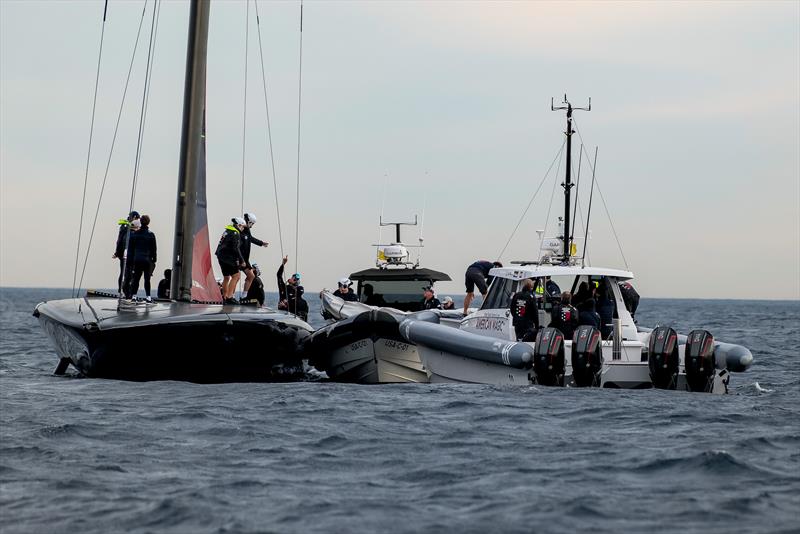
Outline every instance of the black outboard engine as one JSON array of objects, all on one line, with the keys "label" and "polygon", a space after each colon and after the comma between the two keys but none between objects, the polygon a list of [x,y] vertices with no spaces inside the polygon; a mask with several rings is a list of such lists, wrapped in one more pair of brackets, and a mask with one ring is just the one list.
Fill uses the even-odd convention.
[{"label": "black outboard engine", "polygon": [[651,380],[655,388],[676,390],[679,368],[678,336],[675,330],[669,327],[657,327],[651,332],[648,347],[648,362]]},{"label": "black outboard engine", "polygon": [[714,339],[711,333],[705,330],[694,330],[689,333],[685,347],[684,359],[687,387],[690,391],[701,392],[712,392],[715,373]]},{"label": "black outboard engine", "polygon": [[602,369],[603,361],[601,342],[601,331],[589,325],[582,325],[575,332],[573,336],[571,358],[573,380],[578,387],[598,387],[600,383],[600,374]]},{"label": "black outboard engine", "polygon": [[540,330],[536,338],[534,349],[533,369],[535,374],[537,384],[548,386],[563,386],[565,370],[564,337],[561,331],[555,328],[548,327]]}]

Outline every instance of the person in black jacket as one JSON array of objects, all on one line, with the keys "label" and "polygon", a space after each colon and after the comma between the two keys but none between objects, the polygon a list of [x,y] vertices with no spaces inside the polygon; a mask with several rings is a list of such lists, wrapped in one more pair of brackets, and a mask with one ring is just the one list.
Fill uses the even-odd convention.
[{"label": "person in black jacket", "polygon": [[351,289],[352,283],[350,279],[345,277],[339,280],[338,285],[338,289],[333,292],[333,295],[342,299],[349,302],[354,302],[358,301],[358,297],[355,292]]},{"label": "person in black jacket", "polygon": [[510,298],[510,309],[512,316],[512,322],[515,329],[516,337],[518,341],[534,341],[539,327],[538,307],[535,293],[534,292],[534,283],[532,279],[526,279],[521,289]]},{"label": "person in black jacket", "polygon": [[288,262],[288,256],[284,256],[276,274],[279,293],[279,298],[278,309],[288,311],[296,315],[303,320],[307,320],[308,312],[308,303],[303,299],[304,289],[299,283],[301,276],[299,273],[294,273],[288,280],[284,282],[283,277],[285,264]]},{"label": "person in black jacket", "polygon": [[254,275],[245,298],[248,300],[256,300],[260,306],[263,306],[265,299],[264,285],[260,277],[261,272],[257,264],[253,263],[251,267]]},{"label": "person in black jacket", "polygon": [[119,265],[118,288],[118,293],[123,295],[123,282],[126,277],[124,272],[125,266],[125,255],[127,235],[132,222],[141,218],[137,211],[131,211],[127,219],[119,219],[118,222],[119,227],[115,250],[115,251],[111,258],[118,259]]},{"label": "person in black jacket", "polygon": [[635,322],[635,314],[639,304],[640,296],[633,286],[628,282],[624,281],[619,283],[620,289],[624,304]]},{"label": "person in black jacket", "polygon": [[244,257],[242,257],[240,243],[240,235],[245,226],[245,221],[238,217],[231,218],[232,224],[227,226],[220,239],[215,253],[217,257],[223,276],[223,280],[221,288],[224,304],[235,304],[234,294],[240,276],[239,269],[245,265]]},{"label": "person in black jacket", "polygon": [[242,256],[245,262],[245,266],[240,268],[245,274],[245,281],[243,291],[247,293],[254,279],[255,275],[249,260],[250,260],[251,244],[255,244],[256,246],[267,247],[268,243],[252,236],[251,229],[255,224],[257,219],[254,213],[244,213],[245,226],[241,232],[240,239],[240,247]]},{"label": "person in black jacket", "polygon": [[554,305],[551,311],[551,321],[549,326],[560,330],[564,336],[564,340],[571,340],[575,331],[580,324],[579,313],[577,309],[571,305],[571,301],[572,295],[568,292],[561,293],[561,299],[560,303]]},{"label": "person in black jacket", "polygon": [[142,275],[144,275],[144,285],[147,302],[151,302],[151,285],[150,281],[157,259],[157,250],[156,237],[149,229],[150,219],[149,215],[142,215],[141,220],[141,225],[140,229],[130,234],[128,250],[128,271],[131,275],[130,282],[126,283],[126,297],[131,298],[137,294],[139,285]]},{"label": "person in black jacket", "polygon": [[600,328],[603,339],[609,339],[613,331],[613,318],[615,314],[615,305],[613,300],[613,294],[609,295],[609,289],[604,281],[598,289],[596,300],[596,310],[600,318]]},{"label": "person in black jacket", "polygon": [[170,299],[171,283],[171,269],[166,269],[164,272],[164,278],[159,283],[157,291],[157,297],[160,299]]},{"label": "person in black jacket", "polygon": [[442,309],[442,305],[438,298],[435,297],[433,289],[431,286],[425,286],[423,289],[423,294],[422,307],[421,309],[425,310],[438,309]]}]

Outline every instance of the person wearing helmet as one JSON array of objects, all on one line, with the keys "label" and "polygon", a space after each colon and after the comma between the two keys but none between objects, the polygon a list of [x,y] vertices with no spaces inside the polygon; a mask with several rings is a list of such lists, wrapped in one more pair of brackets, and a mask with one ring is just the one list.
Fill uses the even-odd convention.
[{"label": "person wearing helmet", "polygon": [[249,287],[245,298],[249,301],[254,300],[258,302],[259,306],[263,306],[265,299],[264,285],[260,277],[261,272],[257,264],[253,263],[251,267],[253,278]]},{"label": "person wearing helmet", "polygon": [[302,276],[298,273],[294,273],[289,279],[284,282],[283,277],[285,264],[288,262],[288,256],[284,256],[276,274],[279,292],[279,298],[278,309],[288,311],[298,316],[303,320],[307,320],[308,308],[308,303],[304,300],[302,296],[304,292],[303,288],[299,283]]},{"label": "person wearing helmet", "polygon": [[484,298],[486,298],[488,292],[488,288],[492,278],[489,273],[492,268],[500,267],[504,266],[499,261],[491,262],[484,260],[479,260],[470,265],[465,274],[466,298],[465,296],[463,312],[466,317],[468,313],[469,306],[474,298],[474,291],[476,285]]},{"label": "person wearing helmet", "polygon": [[424,286],[423,289],[423,298],[421,306],[423,310],[438,309],[442,309],[442,305],[438,298],[435,297],[433,287],[431,286]]},{"label": "person wearing helmet", "polygon": [[223,303],[228,304],[235,304],[234,294],[240,276],[239,269],[246,264],[241,254],[240,241],[240,235],[246,225],[244,220],[239,217],[235,217],[231,219],[231,224],[226,226],[218,244],[215,254],[218,260],[223,276],[221,291],[222,291]]},{"label": "person wearing helmet", "polygon": [[268,243],[252,236],[251,229],[255,224],[257,219],[254,213],[244,213],[245,226],[240,235],[240,247],[242,256],[245,262],[245,266],[241,269],[245,274],[245,281],[243,291],[247,293],[252,283],[255,276],[251,265],[249,261],[251,248],[251,243],[263,247],[267,247]]},{"label": "person wearing helmet", "polygon": [[112,258],[119,260],[118,293],[124,294],[123,282],[125,279],[125,255],[128,230],[131,229],[131,222],[139,220],[140,216],[137,211],[131,211],[126,219],[119,219],[118,222],[119,227],[115,250]]},{"label": "person wearing helmet", "polygon": [[157,260],[157,253],[156,236],[149,229],[150,219],[149,215],[143,215],[139,220],[132,223],[140,222],[140,228],[131,234],[129,241],[127,260],[128,264],[128,281],[125,288],[127,298],[135,297],[142,275],[144,275],[144,286],[147,302],[151,302],[151,284],[150,280]]},{"label": "person wearing helmet", "polygon": [[358,298],[354,291],[351,290],[352,282],[349,278],[346,277],[339,280],[338,285],[338,289],[334,291],[333,295],[342,299],[346,301],[353,302],[358,301]]}]

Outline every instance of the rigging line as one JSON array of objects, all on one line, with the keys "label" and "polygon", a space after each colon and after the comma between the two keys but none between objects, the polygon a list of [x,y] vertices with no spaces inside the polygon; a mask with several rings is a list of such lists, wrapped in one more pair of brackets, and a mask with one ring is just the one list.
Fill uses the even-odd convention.
[{"label": "rigging line", "polygon": [[144,0],[142,14],[140,19],[135,42],[122,97],[110,148],[100,192],[91,230],[89,239],[77,290],[79,292],[83,282],[87,265],[100,208],[108,176],[123,110],[132,71],[140,37],[148,0]]},{"label": "rigging line", "polygon": [[497,258],[500,259],[503,255],[525,217],[538,193],[545,182],[553,166],[560,157],[564,149],[566,143],[565,139],[556,155],[529,201],[528,204],[522,214],[515,227]]},{"label": "rigging line", "polygon": [[254,0],[260,56],[262,79],[267,123],[269,151],[270,157],[275,199],[275,204],[277,220],[279,239],[281,257],[283,257],[284,253],[278,195],[277,182],[271,132],[271,126],[267,94],[267,88],[264,62],[264,58],[261,34],[260,21],[258,9],[258,1]]},{"label": "rigging line", "polygon": [[[629,269],[629,265],[625,256],[617,233],[612,219],[603,195],[599,185],[599,181],[597,181],[597,188],[607,217],[624,263],[625,263],[626,269]],[[582,148],[585,152],[585,147],[580,130],[576,122],[575,123],[575,129],[578,134],[582,144]],[[592,171],[594,177],[595,169],[593,164]],[[587,152],[587,158],[589,156]]]},{"label": "rigging line", "polygon": [[76,291],[77,274],[79,263],[81,241],[83,222],[85,211],[86,196],[92,144],[98,91],[100,70],[104,39],[108,2],[108,0],[105,0],[101,30],[99,50],[97,62],[95,83],[90,124],[90,129],[85,171],[83,190],[76,251],[75,258],[75,264],[73,276],[72,293],[73,298],[77,296]]},{"label": "rigging line", "polygon": [[[151,61],[154,44],[154,38],[156,25],[157,5],[158,0],[154,0],[146,65],[144,85],[143,89],[136,150],[134,169],[131,187],[131,193],[129,205],[129,212],[133,210],[139,166],[141,159],[143,136],[146,114],[146,103],[150,85]],[[126,252],[123,262],[123,281],[128,269],[128,264],[131,258]],[[131,230],[131,225],[128,225],[126,233],[125,250],[129,250]],[[119,299],[122,300],[122,295],[119,295]]]},{"label": "rigging line", "polygon": [[241,182],[241,202],[240,213],[244,213],[245,172],[246,152],[246,128],[247,106],[247,92],[248,70],[248,56],[249,34],[249,0],[245,0],[246,7],[245,28],[245,45],[244,68],[243,122],[242,129],[242,159]]},{"label": "rigging line", "polygon": [[[551,192],[551,196],[545,221],[544,229],[540,243],[538,255],[538,259],[541,259],[542,248],[546,234],[551,211],[553,202],[553,199],[558,182],[558,178],[562,159],[562,157],[559,157],[558,162],[558,166],[554,175],[553,186]],[[564,154],[561,151],[560,154]],[[537,268],[538,270],[538,263]]]},{"label": "rigging line", "polygon": [[[579,188],[581,172],[582,156],[583,152],[582,146],[580,151],[579,149],[579,163],[577,171],[577,178],[575,188],[575,206],[572,217],[572,221],[575,221],[575,219],[579,204]],[[575,228],[573,224],[569,238],[570,248],[574,240],[574,232]]]},{"label": "rigging line", "polygon": [[[148,51],[148,59],[145,77],[145,85],[146,91],[143,108],[143,112],[144,116],[140,132],[140,139],[138,142],[143,145],[144,132],[146,128],[146,119],[148,115],[149,104],[149,100],[152,84],[152,71],[154,62],[160,16],[161,0],[154,0],[154,20],[151,26],[151,42]],[[141,149],[137,155],[134,173],[134,180],[135,182],[133,196],[138,191],[139,177],[139,172],[141,165]]]},{"label": "rigging line", "polygon": [[[592,167],[592,179],[590,191],[590,196],[587,214],[585,233],[584,247],[582,263],[582,267],[585,267],[586,259],[586,254],[588,243],[588,236],[589,226],[591,211],[593,196],[593,192],[595,183],[595,178],[596,174],[593,165]],[[596,163],[597,152],[597,148],[596,146],[595,155],[595,161]]]},{"label": "rigging line", "polygon": [[302,81],[303,29],[303,0],[300,0],[300,27],[299,50],[299,64],[298,87],[298,114],[297,137],[297,161],[296,184],[296,210],[295,233],[295,264],[296,272],[299,272],[299,216],[300,194],[300,171],[301,111]]}]

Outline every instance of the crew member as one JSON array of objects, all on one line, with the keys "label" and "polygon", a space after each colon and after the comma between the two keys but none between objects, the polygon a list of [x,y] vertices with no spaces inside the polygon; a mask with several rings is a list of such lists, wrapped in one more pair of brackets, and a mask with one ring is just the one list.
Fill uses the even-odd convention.
[{"label": "crew member", "polygon": [[358,297],[352,289],[351,290],[352,282],[349,278],[341,278],[338,283],[338,289],[334,291],[333,295],[342,299],[349,302],[353,302],[358,301]]},{"label": "crew member", "polygon": [[247,293],[253,281],[255,275],[249,261],[251,248],[251,243],[263,247],[267,247],[268,243],[252,236],[251,229],[255,224],[257,219],[254,213],[244,213],[245,226],[240,235],[240,247],[242,256],[245,262],[245,266],[241,269],[245,274],[245,279],[243,291]]},{"label": "crew member", "polygon": [[610,298],[608,288],[605,282],[598,287],[596,302],[596,310],[600,318],[602,339],[609,339],[613,331],[613,319],[615,312],[615,306],[613,300]]},{"label": "crew member", "polygon": [[423,293],[422,308],[420,308],[424,310],[437,309],[442,309],[442,305],[438,298],[435,297],[433,288],[430,286],[425,286],[423,289]]},{"label": "crew member", "polygon": [[[584,296],[583,300],[576,306],[579,312],[579,321],[580,325],[588,325],[598,329],[598,331],[601,327],[601,323],[600,316],[597,314],[596,309],[595,292],[596,288],[593,283],[591,285],[586,284]],[[584,288],[582,286],[579,290],[579,294]]]},{"label": "crew member", "polygon": [[150,281],[157,259],[157,253],[156,236],[149,230],[150,218],[147,214],[140,218],[141,225],[140,229],[130,235],[129,241],[128,254],[129,273],[131,273],[130,282],[126,283],[126,297],[131,298],[137,294],[140,280],[144,274],[144,285],[147,302],[152,302],[151,295],[151,285]]},{"label": "crew member", "polygon": [[640,296],[630,283],[626,281],[619,282],[620,289],[624,304],[631,316],[635,321],[635,313],[638,307]]},{"label": "crew member", "polygon": [[241,231],[246,227],[244,220],[238,217],[235,217],[230,220],[232,224],[225,227],[225,230],[221,237],[215,252],[223,275],[223,279],[221,288],[224,304],[235,304],[234,294],[240,276],[239,269],[245,265],[244,259],[241,253],[240,240]]},{"label": "crew member", "polygon": [[510,310],[512,315],[517,341],[534,341],[539,327],[538,307],[536,301],[536,296],[534,292],[534,283],[532,279],[526,279],[521,289],[510,298]]},{"label": "crew member", "polygon": [[166,269],[164,272],[164,278],[159,283],[157,291],[157,297],[160,299],[170,299],[171,281],[171,269]]},{"label": "crew member", "polygon": [[451,310],[455,308],[455,305],[453,299],[449,296],[445,296],[442,301],[442,309],[445,310]]},{"label": "crew member", "polygon": [[289,279],[284,282],[283,277],[284,267],[288,260],[288,256],[284,256],[276,274],[279,292],[279,298],[278,309],[289,311],[305,321],[308,315],[308,304],[303,297],[304,291],[303,287],[298,284],[302,276],[298,273],[294,273]]},{"label": "crew member", "polygon": [[562,332],[566,341],[572,339],[574,332],[580,324],[579,319],[579,313],[577,309],[571,305],[572,296],[570,292],[562,292],[560,303],[554,305],[551,311],[551,318],[550,327],[556,328]]},{"label": "crew member", "polygon": [[119,263],[118,290],[118,294],[123,294],[123,282],[126,278],[124,273],[125,265],[125,256],[127,236],[131,223],[135,220],[139,220],[140,216],[137,211],[131,211],[127,219],[119,219],[118,222],[119,227],[115,250],[112,258],[118,259]]},{"label": "crew member", "polygon": [[466,317],[469,307],[474,297],[474,289],[476,285],[484,298],[486,297],[488,290],[488,285],[492,282],[489,273],[492,268],[498,267],[502,267],[502,263],[498,262],[492,262],[481,260],[475,262],[469,266],[465,274],[466,296],[464,302],[464,307],[463,312]]},{"label": "crew member", "polygon": [[375,306],[385,306],[386,302],[381,294],[376,294],[374,291],[374,286],[371,284],[364,284],[363,291],[363,302],[368,305]]},{"label": "crew member", "polygon": [[250,301],[254,300],[258,302],[259,306],[263,306],[265,299],[264,285],[260,277],[261,272],[257,264],[253,263],[251,267],[253,274],[253,278],[245,298]]}]

